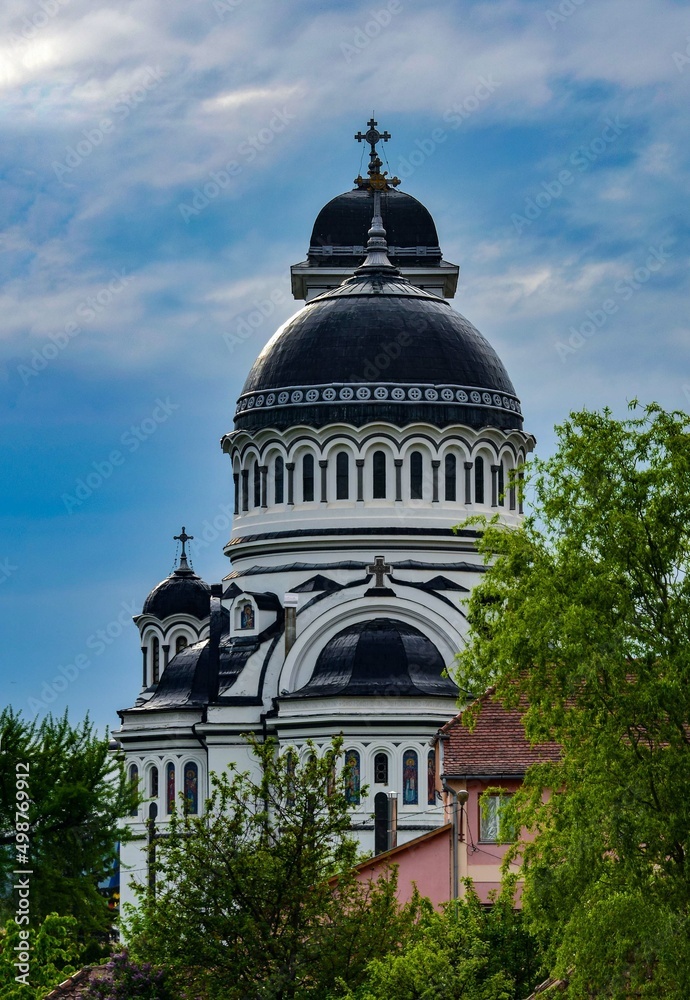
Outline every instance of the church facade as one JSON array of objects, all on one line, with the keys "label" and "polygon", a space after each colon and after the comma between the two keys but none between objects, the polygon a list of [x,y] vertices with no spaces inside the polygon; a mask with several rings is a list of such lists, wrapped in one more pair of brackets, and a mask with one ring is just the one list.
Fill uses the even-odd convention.
[{"label": "church facade", "polygon": [[274,335],[249,371],[230,429],[220,442],[234,482],[234,520],[225,550],[230,570],[221,583],[208,585],[188,566],[185,528],[178,537],[182,550],[178,568],[151,591],[136,622],[142,641],[142,686],[133,706],[120,711],[119,740],[132,778],[140,783],[145,802],[129,821],[135,838],[122,851],[122,898],[131,901],[128,879],[146,880],[146,820],[153,815],[160,829],[183,795],[188,811],[202,810],[211,771],[254,766],[243,734],[270,735],[299,754],[324,753],[333,735],[342,734],[350,775],[353,828],[365,851],[383,851],[389,802],[396,799],[399,845],[443,824],[443,808],[435,792],[435,734],[457,711],[459,692],[446,673],[467,632],[462,602],[484,571],[472,531],[451,529],[471,513],[498,514],[508,524],[520,523],[519,501],[509,481],[535,443],[523,430],[520,404],[504,366],[485,338],[451,306],[459,269],[443,259],[431,214],[383,171],[378,146],[391,137],[372,121],[355,137],[371,146],[368,175],[322,209],[315,222],[306,260],[290,269],[294,297],[307,302]]}]

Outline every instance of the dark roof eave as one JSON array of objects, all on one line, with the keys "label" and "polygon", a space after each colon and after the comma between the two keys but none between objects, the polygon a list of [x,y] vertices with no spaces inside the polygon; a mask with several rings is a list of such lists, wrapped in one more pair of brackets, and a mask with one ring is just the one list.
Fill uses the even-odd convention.
[{"label": "dark roof eave", "polygon": [[470,770],[459,773],[445,773],[440,776],[442,780],[460,781],[469,779],[474,780],[502,779],[507,780],[523,780],[527,769],[531,764],[518,771],[511,772],[487,771],[482,772]]}]

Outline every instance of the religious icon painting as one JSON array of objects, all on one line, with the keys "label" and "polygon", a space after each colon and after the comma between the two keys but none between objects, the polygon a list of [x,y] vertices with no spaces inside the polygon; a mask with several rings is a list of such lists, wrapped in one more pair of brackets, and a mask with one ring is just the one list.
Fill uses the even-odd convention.
[{"label": "religious icon painting", "polygon": [[427,762],[427,805],[434,805],[436,801],[436,766],[435,749],[430,749],[428,753]]},{"label": "religious icon painting", "polygon": [[[139,770],[136,764],[132,763],[129,768],[129,777],[130,783],[134,791],[138,793],[139,789]],[[136,805],[131,808],[130,815],[135,817],[138,813],[138,808]]]},{"label": "religious icon painting", "polygon": [[240,617],[240,628],[243,630],[253,629],[255,624],[254,607],[248,602],[242,606]]},{"label": "religious icon painting", "polygon": [[360,791],[361,769],[359,752],[353,749],[346,752],[345,759],[345,766],[347,774],[346,782],[345,797],[348,804],[357,805],[360,803]]},{"label": "religious icon painting", "polygon": [[198,765],[193,762],[188,762],[185,767],[184,776],[184,788],[185,810],[187,814],[198,814]]},{"label": "religious icon painting", "polygon": [[412,750],[407,750],[403,757],[403,804],[410,805],[418,803],[418,759],[416,751]]},{"label": "religious icon painting", "polygon": [[175,766],[172,762],[168,762],[166,769],[166,805],[167,813],[170,814],[174,812],[175,806]]}]

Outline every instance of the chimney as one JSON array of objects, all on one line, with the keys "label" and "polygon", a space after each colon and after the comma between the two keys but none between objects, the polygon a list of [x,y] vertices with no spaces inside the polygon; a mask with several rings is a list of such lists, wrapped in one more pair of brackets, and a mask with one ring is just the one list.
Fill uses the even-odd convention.
[{"label": "chimney", "polygon": [[297,607],[299,599],[299,595],[295,593],[284,593],[284,599],[285,621],[285,655],[287,656],[296,640],[296,623]]}]

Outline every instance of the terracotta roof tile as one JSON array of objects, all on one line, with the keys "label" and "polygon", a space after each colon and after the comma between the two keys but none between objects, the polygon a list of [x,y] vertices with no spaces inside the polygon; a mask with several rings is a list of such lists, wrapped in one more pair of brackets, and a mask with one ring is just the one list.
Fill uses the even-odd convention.
[{"label": "terracotta roof tile", "polygon": [[457,715],[439,730],[438,737],[444,739],[443,759],[445,776],[477,776],[522,775],[531,764],[543,761],[554,761],[560,757],[560,746],[552,742],[533,745],[526,739],[522,725],[523,710],[518,709],[506,709],[494,696],[494,689],[490,688],[481,698],[482,704],[474,729],[470,732],[465,723],[467,709]]},{"label": "terracotta roof tile", "polygon": [[44,1000],[76,1000],[81,997],[92,981],[103,977],[106,972],[105,966],[88,966],[76,972],[45,996]]}]

